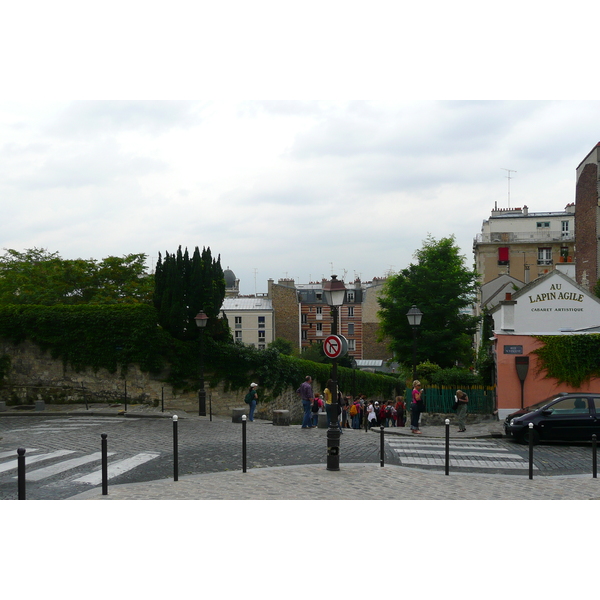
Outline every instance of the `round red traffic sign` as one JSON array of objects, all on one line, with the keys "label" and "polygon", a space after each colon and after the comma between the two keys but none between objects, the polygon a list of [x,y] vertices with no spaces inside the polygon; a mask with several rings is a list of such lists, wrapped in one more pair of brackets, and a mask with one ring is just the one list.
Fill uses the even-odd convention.
[{"label": "round red traffic sign", "polygon": [[327,357],[333,359],[338,358],[342,355],[343,351],[343,344],[342,340],[339,336],[335,335],[330,335],[325,338],[323,345],[323,351]]}]

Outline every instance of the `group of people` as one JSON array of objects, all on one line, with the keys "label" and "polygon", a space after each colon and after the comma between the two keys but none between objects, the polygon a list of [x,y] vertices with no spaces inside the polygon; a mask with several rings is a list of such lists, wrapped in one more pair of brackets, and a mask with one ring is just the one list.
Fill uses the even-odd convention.
[{"label": "group of people", "polygon": [[398,396],[393,400],[383,402],[368,400],[364,394],[354,397],[349,395],[343,396],[342,392],[337,390],[337,414],[333,415],[334,407],[331,390],[333,382],[330,378],[327,383],[322,395],[313,392],[311,376],[307,376],[297,391],[302,401],[304,413],[302,424],[302,429],[311,429],[317,427],[319,413],[325,412],[327,416],[327,427],[333,421],[337,422],[340,431],[346,428],[360,429],[363,425],[367,428],[383,426],[388,427],[404,427],[406,422],[406,415],[407,407],[403,396]]},{"label": "group of people", "polygon": [[[336,422],[341,432],[344,428],[360,429],[364,424],[364,428],[382,427],[405,427],[407,412],[410,411],[410,428],[413,434],[420,434],[419,421],[422,413],[425,409],[423,388],[419,380],[413,381],[413,387],[410,401],[407,407],[404,396],[397,396],[394,401],[383,402],[368,400],[364,394],[353,398],[348,395],[344,397],[339,389],[337,392],[337,402],[334,407],[332,391],[334,382],[329,378],[323,392],[323,397],[318,393],[313,392],[311,376],[307,376],[296,392],[301,396],[304,411],[302,429],[310,429],[318,427],[318,413],[325,412],[327,416],[327,426],[329,427],[332,421]],[[457,415],[458,432],[466,432],[466,423],[468,396],[463,390],[456,390],[455,407]],[[252,383],[245,400],[249,405],[249,420],[253,422],[258,396],[256,383]]]}]

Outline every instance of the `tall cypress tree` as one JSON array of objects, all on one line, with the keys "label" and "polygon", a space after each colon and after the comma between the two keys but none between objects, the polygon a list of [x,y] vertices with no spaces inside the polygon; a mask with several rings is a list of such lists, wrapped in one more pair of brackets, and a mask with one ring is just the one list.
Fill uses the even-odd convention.
[{"label": "tall cypress tree", "polygon": [[178,339],[194,339],[198,337],[198,330],[193,319],[200,310],[204,311],[209,318],[209,329],[214,329],[225,295],[225,283],[223,271],[220,264],[220,257],[213,261],[210,249],[203,249],[202,255],[197,246],[190,260],[187,248],[183,252],[180,246],[175,254],[165,253],[164,261],[159,253],[155,276],[155,287],[153,301],[158,312],[160,325]]}]

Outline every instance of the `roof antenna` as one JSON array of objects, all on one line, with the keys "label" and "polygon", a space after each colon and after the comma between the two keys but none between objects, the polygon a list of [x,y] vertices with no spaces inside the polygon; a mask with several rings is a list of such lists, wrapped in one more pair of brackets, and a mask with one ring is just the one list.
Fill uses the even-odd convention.
[{"label": "roof antenna", "polygon": [[511,178],[510,173],[513,172],[518,172],[514,170],[506,169],[502,168],[502,170],[504,170],[508,172],[507,178],[508,180],[508,207],[510,210],[510,180]]}]

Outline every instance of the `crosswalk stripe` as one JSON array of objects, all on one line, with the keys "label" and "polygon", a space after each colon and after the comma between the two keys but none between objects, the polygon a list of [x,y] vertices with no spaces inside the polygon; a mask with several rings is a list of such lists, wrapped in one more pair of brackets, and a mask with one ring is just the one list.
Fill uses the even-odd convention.
[{"label": "crosswalk stripe", "polygon": [[[159,456],[159,454],[151,453],[140,453],[128,459],[125,459],[108,465],[107,472],[108,480],[126,472]],[[102,472],[100,470],[74,480],[74,482],[85,483],[93,485],[99,485],[102,481]]]},{"label": "crosswalk stripe", "polygon": [[[59,457],[74,453],[76,451],[68,450],[60,450],[47,454],[37,455],[33,457],[26,457],[26,466],[34,463]],[[0,473],[15,469],[18,467],[18,462],[15,458],[15,460],[4,463],[0,466]]]},{"label": "crosswalk stripe", "polygon": [[[510,458],[518,460],[523,460],[523,457],[517,454],[511,454],[505,451],[493,452],[494,451],[484,452],[477,450],[474,451],[462,452],[460,457],[477,457],[500,458],[506,459]],[[423,453],[435,455],[445,455],[445,451],[441,450],[427,450]],[[402,452],[402,455],[407,454],[421,453],[421,450],[416,450],[407,449]]]},{"label": "crosswalk stripe", "polygon": [[[102,456],[100,451],[89,455],[64,461],[63,461],[50,466],[26,472],[26,480],[37,481],[69,470],[88,463],[101,460]],[[106,456],[111,456],[115,454],[114,452],[109,452]]]},{"label": "crosswalk stripe", "polygon": [[[520,462],[510,461],[478,461],[462,459],[454,459],[450,458],[449,467],[456,467],[483,468],[488,469],[492,468],[497,469],[524,469],[528,468],[528,462],[521,460]],[[401,461],[403,465],[408,464],[418,465],[445,466],[445,460],[436,458],[406,457],[401,457]],[[533,469],[539,469],[534,464]]]},{"label": "crosswalk stripe", "polygon": [[[18,456],[16,450],[10,450],[12,451],[1,452],[0,455],[0,459],[10,457],[14,457]],[[37,449],[33,448],[29,449],[28,447],[27,452],[27,453],[31,453],[37,451]]]}]

